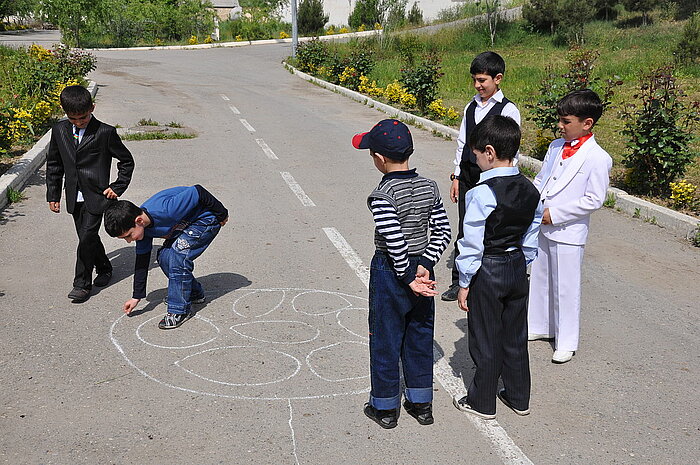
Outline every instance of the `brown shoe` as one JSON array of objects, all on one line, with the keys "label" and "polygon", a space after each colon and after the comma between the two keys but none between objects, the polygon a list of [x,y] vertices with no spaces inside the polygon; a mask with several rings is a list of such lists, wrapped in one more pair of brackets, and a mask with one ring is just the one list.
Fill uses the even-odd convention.
[{"label": "brown shoe", "polygon": [[74,287],[72,291],[68,294],[68,298],[71,299],[73,303],[82,303],[88,300],[91,294],[91,290],[77,287]]}]

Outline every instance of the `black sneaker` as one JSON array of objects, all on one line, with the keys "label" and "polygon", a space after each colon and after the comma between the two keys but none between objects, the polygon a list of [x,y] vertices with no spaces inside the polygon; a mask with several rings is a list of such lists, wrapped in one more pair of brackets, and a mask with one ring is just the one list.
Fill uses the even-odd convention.
[{"label": "black sneaker", "polygon": [[458,296],[458,293],[460,288],[459,284],[452,284],[441,296],[441,300],[446,301],[456,301]]},{"label": "black sneaker", "polygon": [[374,421],[378,424],[383,428],[388,429],[395,428],[397,425],[397,418],[398,418],[396,409],[388,410],[379,410],[375,408],[368,403],[366,403],[364,407],[364,412],[366,416]]},{"label": "black sneaker", "polygon": [[82,303],[88,300],[91,294],[91,289],[87,289],[78,287],[74,287],[68,295],[68,298],[72,300],[73,303]]},{"label": "black sneaker", "polygon": [[112,276],[112,272],[110,271],[108,272],[102,273],[98,273],[96,277],[93,282],[94,285],[98,287],[104,287],[108,285],[111,280]]},{"label": "black sneaker", "polygon": [[182,325],[186,321],[193,316],[192,312],[181,314],[177,314],[168,312],[159,323],[158,326],[161,329],[173,329],[178,327]]},{"label": "black sneaker", "polygon": [[432,402],[420,403],[413,403],[407,400],[405,400],[403,405],[407,413],[412,416],[422,425],[429,425],[434,423],[434,419],[432,413]]},{"label": "black sneaker", "polygon": [[459,399],[456,395],[453,399],[453,403],[455,407],[462,411],[470,413],[483,419],[489,420],[497,418],[495,414],[488,414],[480,412],[474,409],[469,403],[467,396],[460,397]]},{"label": "black sneaker", "polygon": [[507,398],[505,395],[505,389],[502,389],[498,391],[497,396],[503,403],[505,405],[512,410],[518,415],[523,416],[527,415],[530,413],[530,409],[520,410],[515,408]]}]

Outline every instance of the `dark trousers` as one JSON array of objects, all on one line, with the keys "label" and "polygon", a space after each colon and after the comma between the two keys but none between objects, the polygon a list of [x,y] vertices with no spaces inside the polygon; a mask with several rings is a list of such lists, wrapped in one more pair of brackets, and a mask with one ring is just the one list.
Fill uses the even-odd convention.
[{"label": "dark trousers", "polygon": [[496,398],[499,376],[502,380],[508,399],[517,410],[528,410],[531,384],[527,343],[527,312],[526,308],[528,289],[525,259],[522,251],[517,250],[500,255],[487,255],[483,257],[482,264],[476,275],[472,279],[467,302],[469,308],[468,317],[469,351],[476,368],[475,374],[468,391],[469,404],[478,411],[487,414],[494,414],[496,410]]},{"label": "dark trousers", "polygon": [[[399,408],[401,400],[399,366],[401,362],[406,386],[405,398],[414,403],[433,402],[433,342],[435,306],[433,297],[416,296],[409,287],[398,279],[386,254],[377,251],[372,260],[371,266],[369,294],[370,367],[371,383],[370,404],[381,411]],[[411,269],[415,270],[419,257],[409,257]]]},{"label": "dark trousers", "polygon": [[77,255],[75,268],[74,287],[86,289],[91,289],[92,285],[92,277],[93,269],[96,269],[98,274],[112,271],[112,266],[107,256],[99,235],[99,230],[102,220],[102,214],[92,214],[85,207],[83,202],[77,202],[75,206],[72,214],[78,239]]},{"label": "dark trousers", "polygon": [[458,210],[459,214],[458,233],[454,245],[454,249],[452,273],[452,285],[459,285],[459,271],[456,265],[456,258],[459,256],[458,241],[464,236],[463,225],[465,215],[466,205],[465,199],[468,186],[464,179],[462,174],[460,174],[459,181]]}]

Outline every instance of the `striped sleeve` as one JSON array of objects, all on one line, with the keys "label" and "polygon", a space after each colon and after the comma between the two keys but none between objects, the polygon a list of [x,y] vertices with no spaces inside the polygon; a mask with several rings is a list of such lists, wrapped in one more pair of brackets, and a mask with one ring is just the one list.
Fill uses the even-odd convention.
[{"label": "striped sleeve", "polygon": [[448,217],[444,208],[441,198],[437,196],[431,212],[429,221],[430,235],[430,240],[428,245],[419,262],[423,266],[428,269],[432,269],[437,262],[444,251],[451,241],[451,230]]},{"label": "striped sleeve", "polygon": [[396,208],[391,203],[386,200],[378,198],[372,198],[370,202],[370,208],[372,212],[376,227],[376,232],[385,239],[388,254],[392,263],[395,272],[399,279],[407,284],[413,281],[416,277],[408,273],[409,266],[408,253],[408,245],[403,234]]}]

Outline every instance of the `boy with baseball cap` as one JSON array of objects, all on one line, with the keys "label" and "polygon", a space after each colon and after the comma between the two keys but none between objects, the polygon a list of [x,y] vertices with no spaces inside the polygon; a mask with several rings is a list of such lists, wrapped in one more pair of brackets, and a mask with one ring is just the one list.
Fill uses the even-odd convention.
[{"label": "boy with baseball cap", "polygon": [[407,126],[397,120],[387,119],[379,122],[368,132],[354,135],[352,142],[356,149],[368,149],[376,167],[384,176],[376,189],[369,195],[368,204],[375,221],[375,243],[376,251],[371,263],[369,293],[369,320],[371,389],[369,402],[365,404],[364,413],[383,428],[395,428],[401,399],[398,362],[402,362],[405,385],[404,409],[422,425],[432,424],[433,366],[434,298],[436,294],[433,267],[451,240],[450,226],[436,183],[417,174],[415,169],[409,169],[408,158],[413,152],[412,136]]}]

